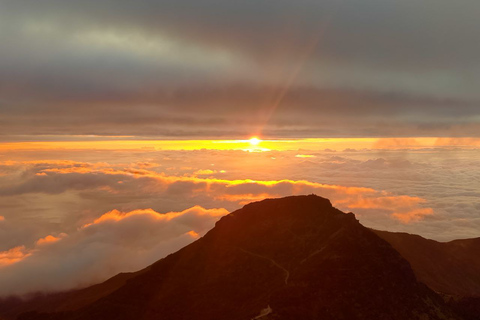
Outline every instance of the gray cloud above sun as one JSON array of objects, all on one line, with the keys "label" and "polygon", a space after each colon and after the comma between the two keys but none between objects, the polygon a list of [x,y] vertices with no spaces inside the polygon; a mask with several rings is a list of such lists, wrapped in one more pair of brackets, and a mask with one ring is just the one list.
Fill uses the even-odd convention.
[{"label": "gray cloud above sun", "polygon": [[215,1],[211,0],[141,1],[24,1],[2,0],[0,4],[0,40],[3,46],[0,61],[0,113],[2,120],[0,134],[80,134],[214,137],[243,135],[258,131],[274,136],[445,136],[478,136],[479,126],[480,43],[477,31],[480,27],[476,14],[480,9],[477,1],[375,1],[371,0],[319,1]]}]

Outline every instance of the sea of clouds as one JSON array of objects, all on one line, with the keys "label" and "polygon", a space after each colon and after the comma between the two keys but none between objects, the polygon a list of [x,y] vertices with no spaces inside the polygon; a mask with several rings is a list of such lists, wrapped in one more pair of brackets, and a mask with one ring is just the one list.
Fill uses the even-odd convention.
[{"label": "sea of clouds", "polygon": [[137,150],[133,151],[5,151],[0,156],[0,295],[21,294],[38,291],[56,291],[77,288],[100,282],[120,272],[136,271],[196,240],[210,230],[220,217],[252,201],[295,194],[316,194],[330,199],[333,205],[345,211],[353,211],[363,225],[378,229],[409,232],[442,241],[480,236],[480,164],[474,160],[480,151],[469,149],[431,149],[315,151],[308,150],[256,152],[208,150],[186,151]]}]

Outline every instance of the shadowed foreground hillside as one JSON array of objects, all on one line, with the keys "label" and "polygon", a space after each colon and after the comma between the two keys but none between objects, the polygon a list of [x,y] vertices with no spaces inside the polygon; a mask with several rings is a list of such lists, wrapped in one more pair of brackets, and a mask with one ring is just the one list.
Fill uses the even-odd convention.
[{"label": "shadowed foreground hillside", "polygon": [[78,310],[45,314],[33,312],[24,314],[19,319],[210,319],[399,319],[462,319],[452,313],[440,297],[424,285],[418,282],[408,262],[384,240],[360,224],[351,213],[346,214],[334,208],[327,199],[312,195],[266,200],[250,204],[222,218],[207,235],[179,251],[157,262],[113,292]]},{"label": "shadowed foreground hillside", "polygon": [[[14,319],[20,314],[28,311],[35,310],[41,312],[60,312],[78,309],[88,305],[113,292],[125,284],[128,279],[132,278],[149,268],[133,273],[121,273],[113,277],[102,283],[78,290],[74,290],[66,292],[54,293],[46,294],[38,293],[25,298],[12,297],[0,299],[0,315],[7,319]],[[0,320],[4,320],[1,316]]]}]

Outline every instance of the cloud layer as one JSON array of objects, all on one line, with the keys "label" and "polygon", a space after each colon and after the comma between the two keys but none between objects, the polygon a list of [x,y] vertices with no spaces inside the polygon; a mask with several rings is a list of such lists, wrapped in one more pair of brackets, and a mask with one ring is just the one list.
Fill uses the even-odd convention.
[{"label": "cloud layer", "polygon": [[[314,193],[328,198],[341,210],[354,212],[362,224],[377,229],[415,233],[439,240],[478,237],[480,228],[478,183],[480,178],[477,149],[441,148],[404,149],[400,141],[399,149],[326,151],[310,150],[255,152],[210,150],[180,151],[147,149],[143,150],[34,150],[0,151],[0,158],[13,160],[0,161],[0,240],[0,295],[41,290],[52,291],[77,287],[100,281],[119,272],[137,270],[203,235],[220,216],[249,202],[271,197]],[[40,159],[71,159],[67,160],[44,160]]]},{"label": "cloud layer", "polygon": [[18,165],[22,166],[27,165],[27,170],[20,181],[0,189],[0,196],[18,196],[26,194],[39,194],[55,195],[73,191],[80,192],[83,197],[95,195],[99,200],[102,196],[106,199],[113,197],[118,201],[121,197],[123,203],[128,199],[148,199],[159,196],[170,201],[190,199],[202,203],[216,201],[223,203],[232,203],[245,204],[257,199],[268,197],[279,197],[294,194],[302,194],[315,193],[331,199],[333,203],[347,209],[359,208],[382,209],[405,222],[415,219],[431,212],[412,209],[426,201],[418,197],[392,195],[385,191],[362,187],[352,187],[326,184],[304,180],[296,180],[286,179],[262,181],[247,179],[238,179],[232,180],[213,177],[218,172],[209,169],[196,171],[191,175],[177,176],[140,168],[124,168],[120,170],[104,164],[66,162],[40,162],[12,163],[13,166]]},{"label": "cloud layer", "polygon": [[0,61],[0,114],[3,118],[0,134],[83,134],[161,136],[238,136],[261,132],[268,136],[478,136],[480,46],[476,36],[480,25],[475,14],[480,8],[476,1],[465,1],[457,5],[447,1],[393,1],[355,0],[285,1],[147,0],[137,4],[126,1],[83,1],[77,4],[56,0],[19,2],[12,0],[1,0],[0,5],[0,39],[3,45]]}]

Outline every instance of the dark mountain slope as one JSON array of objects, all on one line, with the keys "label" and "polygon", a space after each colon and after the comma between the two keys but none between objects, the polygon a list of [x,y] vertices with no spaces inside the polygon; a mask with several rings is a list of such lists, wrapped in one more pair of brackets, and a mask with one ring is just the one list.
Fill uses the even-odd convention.
[{"label": "dark mountain slope", "polygon": [[475,297],[465,297],[457,299],[450,299],[449,304],[452,308],[454,310],[466,320],[480,320],[480,296]]},{"label": "dark mountain slope", "polygon": [[480,238],[460,240],[456,240],[449,242],[439,242],[432,240],[426,239],[420,236],[404,233],[396,233],[383,231],[371,230],[392,245],[411,265],[418,279],[437,292],[453,295],[464,296],[475,296],[480,297]]},{"label": "dark mountain slope", "polygon": [[25,314],[21,319],[198,319],[283,319],[392,319],[457,319],[443,303],[442,299],[424,285],[417,282],[408,262],[384,240],[360,224],[352,214],[346,214],[332,207],[328,200],[312,195],[267,200],[250,204],[221,219],[207,235],[192,244],[152,265],[148,270],[130,280],[118,290],[75,312],[48,314]]},{"label": "dark mountain slope", "polygon": [[[35,310],[41,312],[61,312],[75,310],[91,304],[101,298],[113,292],[124,285],[128,279],[138,276],[139,272],[133,273],[121,273],[113,277],[102,283],[82,289],[65,292],[45,294],[40,293],[23,298],[13,297],[0,299],[0,314],[5,318],[0,319],[15,319],[19,314]],[[140,271],[144,272],[145,270]]]}]

